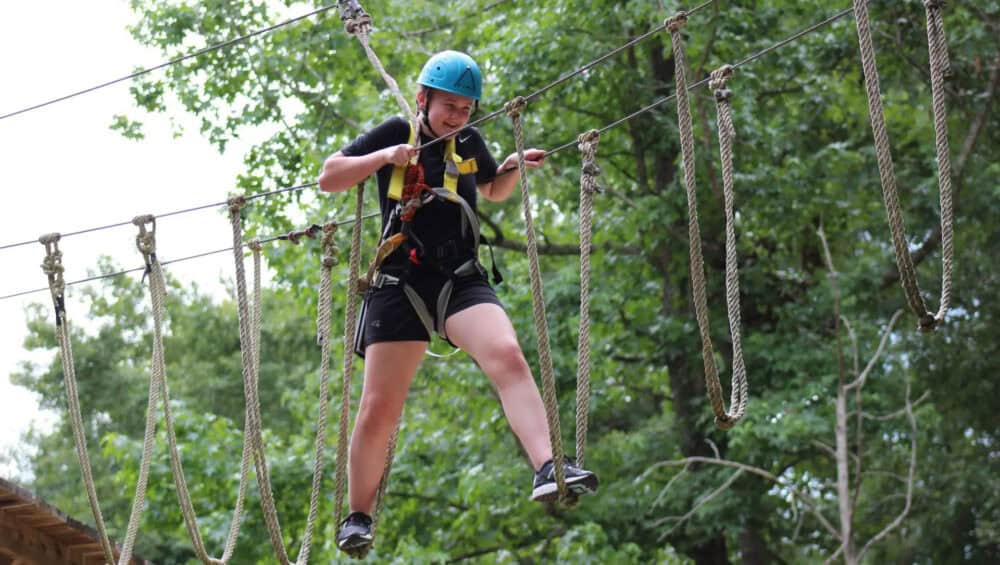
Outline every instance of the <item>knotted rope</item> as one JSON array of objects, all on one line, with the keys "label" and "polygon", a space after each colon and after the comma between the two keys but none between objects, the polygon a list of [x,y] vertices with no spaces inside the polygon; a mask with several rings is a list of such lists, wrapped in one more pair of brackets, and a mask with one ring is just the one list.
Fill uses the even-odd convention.
[{"label": "knotted rope", "polygon": [[[57,232],[40,236],[39,241],[45,248],[46,254],[41,267],[47,278],[53,302],[56,322],[56,333],[59,344],[64,375],[64,384],[77,457],[81,467],[82,477],[106,562],[111,563],[115,562],[113,548],[107,534],[103,516],[100,508],[87,447],[86,436],[84,432],[67,318],[65,308],[65,292],[64,269],[58,243],[61,237]],[[148,456],[144,450],[136,496],[142,493],[144,499],[146,475],[143,470],[148,471]],[[132,513],[133,518],[142,511],[142,503],[137,506],[133,505]],[[130,519],[128,532],[133,532],[138,526]],[[149,392],[152,398],[153,392],[152,386]],[[151,405],[147,412],[152,412]],[[131,543],[126,546],[131,550]],[[127,557],[123,551],[122,558]],[[132,539],[127,536],[126,541]]]},{"label": "knotted rope", "polygon": [[[164,302],[166,291],[166,284],[160,263],[156,255],[155,220],[154,216],[140,216],[133,220],[139,230],[136,240],[137,248],[143,255],[149,277],[149,287],[152,306],[153,332],[152,372],[154,381],[159,383],[163,406],[170,458],[178,499],[186,527],[197,557],[206,564],[225,564],[231,559],[239,533],[248,475],[252,443],[245,435],[244,439],[238,495],[222,558],[215,558],[208,555],[200,532],[179,453],[170,402],[169,390],[165,365],[165,357],[162,334]],[[244,380],[246,386],[248,380],[245,375]],[[151,229],[145,228],[148,223]]]},{"label": "knotted rope", "polygon": [[590,261],[592,246],[593,196],[598,189],[596,178],[601,172],[596,163],[596,156],[600,135],[597,130],[591,130],[578,136],[578,146],[582,155],[580,201],[580,315],[578,339],[576,430],[576,463],[583,468],[585,461],[585,453],[588,424],[590,393]]},{"label": "knotted rope", "polygon": [[942,287],[939,309],[936,315],[928,310],[920,290],[914,265],[909,251],[896,182],[890,144],[881,100],[878,70],[871,34],[867,3],[863,0],[854,0],[853,4],[859,39],[859,46],[882,191],[888,217],[900,280],[910,308],[918,316],[920,330],[931,331],[942,322],[948,310],[952,289],[953,255],[953,197],[947,129],[944,83],[949,64],[940,9],[944,3],[938,0],[925,0],[931,79],[941,215],[942,252]]},{"label": "knotted rope", "polygon": [[536,236],[533,222],[524,153],[524,138],[521,114],[526,105],[526,98],[518,96],[505,104],[504,110],[511,119],[513,126],[518,163],[519,179],[522,201],[522,212],[525,222],[534,318],[536,332],[538,340],[539,360],[543,390],[543,399],[546,409],[556,482],[558,488],[560,501],[565,504],[572,503],[565,482],[563,464],[564,456],[562,446],[558,404],[556,393],[542,285],[540,274]]},{"label": "knotted rope", "polygon": [[732,189],[733,181],[731,148],[733,129],[724,87],[726,81],[732,73],[732,68],[727,66],[712,73],[710,88],[718,91],[716,99],[719,106],[719,131],[721,151],[723,155],[727,245],[726,271],[727,305],[733,341],[733,366],[731,398],[732,414],[726,411],[710,334],[705,273],[697,208],[697,196],[694,148],[695,143],[687,91],[687,64],[680,30],[688,18],[683,11],[667,20],[665,25],[670,32],[675,63],[675,92],[677,101],[678,127],[681,139],[682,163],[688,204],[690,259],[693,301],[701,339],[706,387],[717,425],[721,429],[729,429],[745,414],[747,399],[747,384],[740,343],[739,323],[739,298],[735,250],[735,239],[732,217]]}]

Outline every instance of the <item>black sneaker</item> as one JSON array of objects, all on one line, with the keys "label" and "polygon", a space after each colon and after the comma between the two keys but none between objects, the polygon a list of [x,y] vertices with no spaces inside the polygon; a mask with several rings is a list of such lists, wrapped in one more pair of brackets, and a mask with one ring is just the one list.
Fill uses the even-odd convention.
[{"label": "black sneaker", "polygon": [[[568,490],[575,495],[589,494],[596,492],[599,482],[597,476],[593,473],[577,466],[569,457],[563,461],[564,477]],[[554,463],[550,459],[536,472],[531,499],[536,501],[547,502],[557,500],[559,495],[555,477]]]},{"label": "black sneaker", "polygon": [[372,518],[363,512],[352,512],[342,522],[336,537],[336,542],[339,549],[346,552],[353,553],[365,550],[372,544],[373,537],[372,528]]}]

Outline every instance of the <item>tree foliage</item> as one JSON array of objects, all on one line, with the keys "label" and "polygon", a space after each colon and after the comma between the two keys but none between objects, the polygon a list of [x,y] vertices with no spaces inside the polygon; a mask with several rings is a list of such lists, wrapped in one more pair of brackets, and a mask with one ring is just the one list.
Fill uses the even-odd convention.
[{"label": "tree foliage", "polygon": [[[852,20],[845,18],[737,70],[733,90],[739,247],[744,341],[752,397],[748,419],[726,434],[715,430],[705,401],[699,338],[691,304],[687,228],[675,110],[669,102],[602,135],[599,154],[604,190],[596,205],[592,301],[593,385],[588,462],[602,477],[602,492],[571,511],[531,504],[526,495],[530,473],[486,379],[466,356],[426,361],[411,392],[373,562],[473,562],[714,563],[814,562],[832,555],[838,545],[782,488],[745,475],[666,536],[665,518],[683,516],[732,472],[704,465],[683,476],[655,463],[690,456],[719,456],[765,469],[816,499],[829,520],[836,520],[835,464],[822,444],[832,444],[839,350],[851,364],[850,338],[837,322],[830,277],[816,232],[825,229],[838,272],[842,314],[850,322],[863,359],[869,358],[893,311],[904,306],[885,221]],[[904,318],[857,403],[874,416],[898,410],[907,378],[918,397],[918,478],[914,505],[906,522],[870,555],[872,562],[995,562],[1000,556],[1000,505],[995,335],[999,292],[996,178],[1000,170],[996,100],[1000,3],[948,5],[945,22],[952,61],[949,122],[957,194],[955,306],[944,327],[927,336],[916,331],[913,316]],[[201,119],[201,132],[221,149],[253,127],[269,128],[274,134],[248,152],[238,186],[249,194],[312,181],[323,158],[398,109],[362,52],[331,11],[238,45],[184,61],[132,85],[135,101],[149,112],[190,113]],[[472,53],[486,71],[485,111],[539,88],[661,22],[680,7],[676,3],[598,0],[431,2],[363,1],[374,20],[373,46],[409,97],[417,71],[429,54],[449,47]],[[170,296],[167,357],[190,480],[209,547],[221,549],[235,495],[243,409],[235,306],[174,285]],[[287,542],[297,546],[306,518],[316,406],[318,351],[313,339],[319,250],[308,244],[267,249],[275,283],[266,291],[261,383],[268,453]],[[140,283],[120,279],[87,294],[88,314],[98,329],[74,334],[83,406],[106,514],[120,536],[138,467],[150,344],[148,307]],[[912,248],[931,240],[919,276],[934,306],[941,255],[932,237],[939,216],[923,10],[921,3],[874,3],[871,9],[887,116]],[[673,92],[674,61],[665,31],[530,103],[524,115],[528,144],[551,149]],[[827,2],[719,2],[692,16],[684,30],[692,82],[724,63],[734,63],[833,13]],[[301,3],[133,0],[135,39],[174,57],[309,10]],[[714,341],[721,368],[728,368],[730,343],[724,309],[722,194],[711,93],[692,91],[700,206]],[[911,432],[902,421],[868,419],[852,445],[873,463],[861,483],[855,529],[866,540],[899,512],[900,475],[906,474]],[[565,442],[572,445],[579,279],[577,257],[552,253],[542,260]],[[480,205],[507,281],[499,288],[530,360],[536,358],[525,258],[516,250],[524,227],[516,198]],[[579,159],[566,150],[529,178],[542,244],[577,242]],[[163,563],[192,561],[161,442],[139,545],[140,554]],[[351,216],[354,197],[298,192],[254,201],[245,220],[249,234],[287,231],[303,222]],[[88,516],[65,424],[51,434],[37,436],[33,489],[78,517]],[[234,562],[273,562],[255,491]],[[26,366],[17,379],[52,407],[63,407],[60,366]],[[324,496],[314,561],[341,560],[333,548],[332,496]],[[55,342],[45,309],[31,314],[29,348],[52,348]],[[501,117],[481,128],[499,156],[513,151],[509,121]],[[114,118],[124,135],[137,135],[139,116]],[[343,319],[344,285],[336,287],[335,319]],[[377,227],[366,225],[367,253],[374,247]],[[329,433],[328,470],[336,453]]]}]

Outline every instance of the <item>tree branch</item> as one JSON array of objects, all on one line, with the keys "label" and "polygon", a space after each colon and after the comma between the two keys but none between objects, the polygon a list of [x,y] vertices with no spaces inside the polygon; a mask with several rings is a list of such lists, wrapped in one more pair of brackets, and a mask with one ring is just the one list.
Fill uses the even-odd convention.
[{"label": "tree branch", "polygon": [[802,502],[817,519],[824,529],[840,542],[840,533],[820,512],[815,502],[811,497],[779,477],[761,468],[732,461],[699,456],[691,456],[678,460],[662,461],[654,464],[641,476],[645,476],[658,467],[686,466],[692,463],[703,463],[740,469],[746,472],[760,476],[787,490]]},{"label": "tree branch", "polygon": [[904,409],[911,428],[911,450],[905,502],[904,507],[892,522],[865,544],[858,555],[858,561],[862,560],[866,552],[877,543],[883,539],[893,530],[900,525],[907,515],[911,507],[917,456],[917,430],[916,421],[913,411],[913,404],[910,398],[911,390],[909,378],[907,375]]},{"label": "tree branch", "polygon": [[726,482],[708,495],[700,499],[691,510],[682,516],[678,517],[674,516],[670,516],[659,519],[653,522],[653,527],[658,527],[668,521],[673,520],[677,520],[673,527],[659,536],[658,541],[661,542],[695,514],[700,508],[709,502],[714,499],[731,486],[733,482],[743,474],[743,470],[736,470]]}]

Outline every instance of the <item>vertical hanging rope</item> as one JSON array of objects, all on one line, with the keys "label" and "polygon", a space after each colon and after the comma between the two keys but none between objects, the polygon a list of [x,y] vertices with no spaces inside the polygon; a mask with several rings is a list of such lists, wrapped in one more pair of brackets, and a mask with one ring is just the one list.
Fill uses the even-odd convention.
[{"label": "vertical hanging rope", "polygon": [[726,83],[733,74],[733,68],[728,64],[712,73],[709,85],[713,91],[717,106],[717,116],[724,198],[726,241],[726,285],[727,310],[732,341],[732,370],[730,407],[732,412],[719,419],[726,428],[731,427],[743,417],[746,411],[748,387],[741,341],[741,319],[734,211],[734,173],[732,149],[735,130],[732,120],[730,101],[731,91],[726,88]]},{"label": "vertical hanging rope", "polygon": [[336,473],[335,478],[335,524],[340,524],[343,517],[343,504],[345,492],[350,412],[351,382],[353,377],[354,349],[353,342],[357,327],[357,310],[359,294],[359,277],[361,258],[361,240],[364,186],[364,182],[357,184],[356,195],[355,220],[353,225],[349,263],[348,291],[346,299],[343,345],[343,365]]},{"label": "vertical hanging rope", "polygon": [[[58,243],[61,237],[57,232],[40,236],[39,241],[45,248],[46,254],[41,267],[47,278],[53,303],[56,323],[56,336],[59,343],[64,375],[64,383],[74,442],[85,488],[98,533],[98,537],[107,563],[115,563],[113,548],[108,537],[95,486],[83,425],[69,330],[65,307],[65,292],[64,269]],[[149,458],[145,448],[147,444],[151,446],[151,442],[145,442],[143,456],[136,496],[145,492],[146,474]],[[147,408],[147,416],[154,411],[154,387],[150,386],[150,404]],[[131,515],[136,516],[141,513],[142,503],[133,506]],[[129,533],[133,530],[133,524],[130,518]]]},{"label": "vertical hanging rope", "polygon": [[[411,124],[413,131],[418,132],[417,140],[419,143],[419,135],[421,124],[417,115],[402,94],[397,82],[388,72],[371,46],[370,37],[372,26],[372,18],[364,9],[357,0],[340,0],[339,5],[339,12],[347,33],[356,37],[363,48],[369,60],[381,76],[401,109],[406,115]],[[416,164],[416,156],[411,162]]]},{"label": "vertical hanging rope", "polygon": [[591,130],[579,136],[578,143],[582,156],[580,200],[580,315],[578,339],[576,428],[576,462],[580,467],[584,467],[590,396],[590,259],[592,248],[593,195],[598,189],[596,177],[601,173],[595,161],[600,135],[599,130]]},{"label": "vertical hanging rope", "polygon": [[[726,412],[710,334],[705,275],[697,207],[697,197],[694,149],[695,143],[690,108],[686,75],[687,67],[683,42],[680,31],[687,20],[687,14],[682,11],[666,20],[665,25],[671,34],[673,54],[675,59],[675,92],[677,103],[678,124],[681,140],[682,162],[688,205],[691,282],[693,301],[701,339],[706,388],[715,417],[715,424],[721,429],[730,429],[745,412],[746,395],[745,374],[742,389],[737,388],[737,362],[734,354],[734,361],[732,398],[735,409],[733,415]],[[732,328],[732,316],[735,310],[737,330],[739,310],[737,305],[735,309],[730,308],[730,319]],[[727,241],[727,295],[729,286],[728,266],[730,266]],[[734,353],[739,342],[738,333],[734,332]],[[742,355],[738,364],[742,367]],[[733,175],[730,169],[730,184]],[[735,269],[735,258],[731,264]]]},{"label": "vertical hanging rope", "polygon": [[164,303],[166,292],[165,280],[160,263],[156,255],[155,218],[150,215],[136,217],[132,222],[140,229],[136,239],[137,249],[143,254],[149,279],[153,321],[153,340],[152,371],[154,380],[159,383],[164,412],[171,465],[178,498],[186,528],[198,558],[207,564],[225,564],[231,556],[239,532],[251,453],[251,444],[245,437],[237,502],[225,544],[223,558],[215,558],[208,555],[201,536],[179,453],[170,402],[169,390],[166,373],[162,331]]},{"label": "vertical hanging rope", "polygon": [[948,65],[948,60],[940,11],[941,2],[937,0],[926,0],[927,30],[929,44],[934,120],[936,139],[941,215],[942,251],[942,292],[938,314],[928,311],[920,290],[914,265],[909,251],[898,193],[889,139],[881,99],[879,79],[866,0],[854,0],[853,4],[858,33],[860,53],[881,184],[901,283],[910,308],[918,316],[920,330],[930,331],[942,322],[947,312],[951,292],[953,264],[953,204],[943,81]]},{"label": "vertical hanging rope", "polygon": [[562,445],[558,403],[556,393],[539,263],[536,237],[531,210],[531,201],[528,185],[524,153],[524,143],[521,113],[526,105],[526,99],[519,96],[508,102],[504,109],[512,121],[518,160],[519,179],[522,199],[522,209],[526,230],[534,319],[538,342],[539,360],[543,389],[543,398],[546,409],[555,474],[560,501],[567,503],[571,500],[565,483],[563,464],[564,456]]},{"label": "vertical hanging rope", "polygon": [[[266,451],[263,443],[259,393],[260,330],[262,318],[260,274],[261,248],[259,240],[248,244],[253,252],[254,266],[254,308],[251,313],[248,304],[242,249],[243,242],[240,212],[245,202],[244,197],[235,197],[228,201],[233,235],[241,347],[245,371],[249,376],[249,382],[245,389],[248,414],[247,427],[253,439],[253,456],[264,517],[270,540],[278,561],[284,565],[289,565],[291,561],[285,548],[266,459]],[[314,447],[314,465],[308,517],[296,563],[303,565],[308,562],[315,522],[318,515],[319,489],[322,478],[323,453],[328,408],[329,360],[329,338],[331,314],[330,270],[335,263],[336,246],[333,237],[336,225],[331,223],[322,226],[324,251],[322,262],[320,298],[317,319],[317,338],[322,351],[317,431]]]}]

